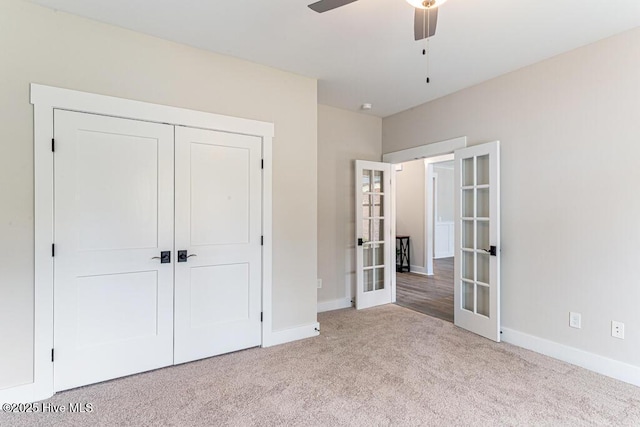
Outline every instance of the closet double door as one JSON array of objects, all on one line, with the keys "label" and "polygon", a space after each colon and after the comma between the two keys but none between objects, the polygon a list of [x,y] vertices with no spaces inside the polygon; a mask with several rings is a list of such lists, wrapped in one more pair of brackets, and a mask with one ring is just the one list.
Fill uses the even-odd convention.
[{"label": "closet double door", "polygon": [[261,139],[257,137],[66,111],[56,110],[54,116],[55,141],[54,164],[54,292],[54,388],[58,391],[259,345],[261,341],[261,214],[262,208]]}]

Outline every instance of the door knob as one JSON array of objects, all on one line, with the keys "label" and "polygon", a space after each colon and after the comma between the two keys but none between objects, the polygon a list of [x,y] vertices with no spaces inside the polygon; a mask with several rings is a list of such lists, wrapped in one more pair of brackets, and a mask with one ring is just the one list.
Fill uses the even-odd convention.
[{"label": "door knob", "polygon": [[492,256],[497,256],[497,250],[496,246],[490,246],[490,249],[481,249],[484,251],[488,253]]},{"label": "door knob", "polygon": [[188,258],[192,257],[197,256],[197,254],[193,254],[187,255],[187,250],[181,250],[179,251],[178,252],[178,262],[187,262]]},{"label": "door knob", "polygon": [[169,251],[162,251],[160,257],[152,257],[151,259],[153,260],[158,259],[160,260],[162,264],[171,262],[171,252]]}]

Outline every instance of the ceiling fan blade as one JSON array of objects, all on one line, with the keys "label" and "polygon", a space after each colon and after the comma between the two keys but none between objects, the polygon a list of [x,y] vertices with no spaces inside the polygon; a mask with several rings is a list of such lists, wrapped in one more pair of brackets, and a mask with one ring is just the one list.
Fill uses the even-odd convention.
[{"label": "ceiling fan blade", "polygon": [[307,6],[318,13],[321,13],[343,6],[358,0],[321,0]]},{"label": "ceiling fan blade", "polygon": [[435,34],[438,14],[438,8],[426,9],[416,8],[414,18],[414,35],[416,41],[433,36]]}]

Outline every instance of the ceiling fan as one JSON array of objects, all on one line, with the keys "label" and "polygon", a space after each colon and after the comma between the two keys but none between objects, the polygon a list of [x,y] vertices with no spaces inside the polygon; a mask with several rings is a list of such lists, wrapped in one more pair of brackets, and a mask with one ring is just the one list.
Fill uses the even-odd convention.
[{"label": "ceiling fan", "polygon": [[[438,11],[438,7],[447,0],[406,0],[415,8],[414,21],[414,36],[416,41],[430,37],[434,35],[436,30]],[[321,0],[307,6],[318,13],[322,13],[349,4],[358,0]]]}]

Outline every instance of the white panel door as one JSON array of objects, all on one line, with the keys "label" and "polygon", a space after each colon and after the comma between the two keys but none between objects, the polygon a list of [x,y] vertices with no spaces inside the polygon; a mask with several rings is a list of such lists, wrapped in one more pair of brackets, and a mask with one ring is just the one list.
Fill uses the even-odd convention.
[{"label": "white panel door", "polygon": [[181,127],[176,127],[176,191],[175,196],[176,216],[175,242],[177,253],[175,268],[175,364],[260,345],[261,341],[261,191],[261,139],[257,137]]},{"label": "white panel door", "polygon": [[492,340],[500,342],[500,204],[499,141],[455,150],[455,256],[454,317],[456,325]]},{"label": "white panel door", "polygon": [[356,268],[356,308],[361,309],[384,304],[392,303],[391,276],[392,270],[395,266],[395,257],[390,257],[393,245],[391,241],[391,197],[391,164],[358,160],[355,165],[356,181]]},{"label": "white panel door", "polygon": [[54,344],[55,348],[54,387],[58,391],[170,365],[173,361],[173,263],[161,263],[160,256],[162,251],[171,251],[173,246],[173,126],[87,114],[56,110],[54,115],[56,147],[54,157],[55,171]]}]

